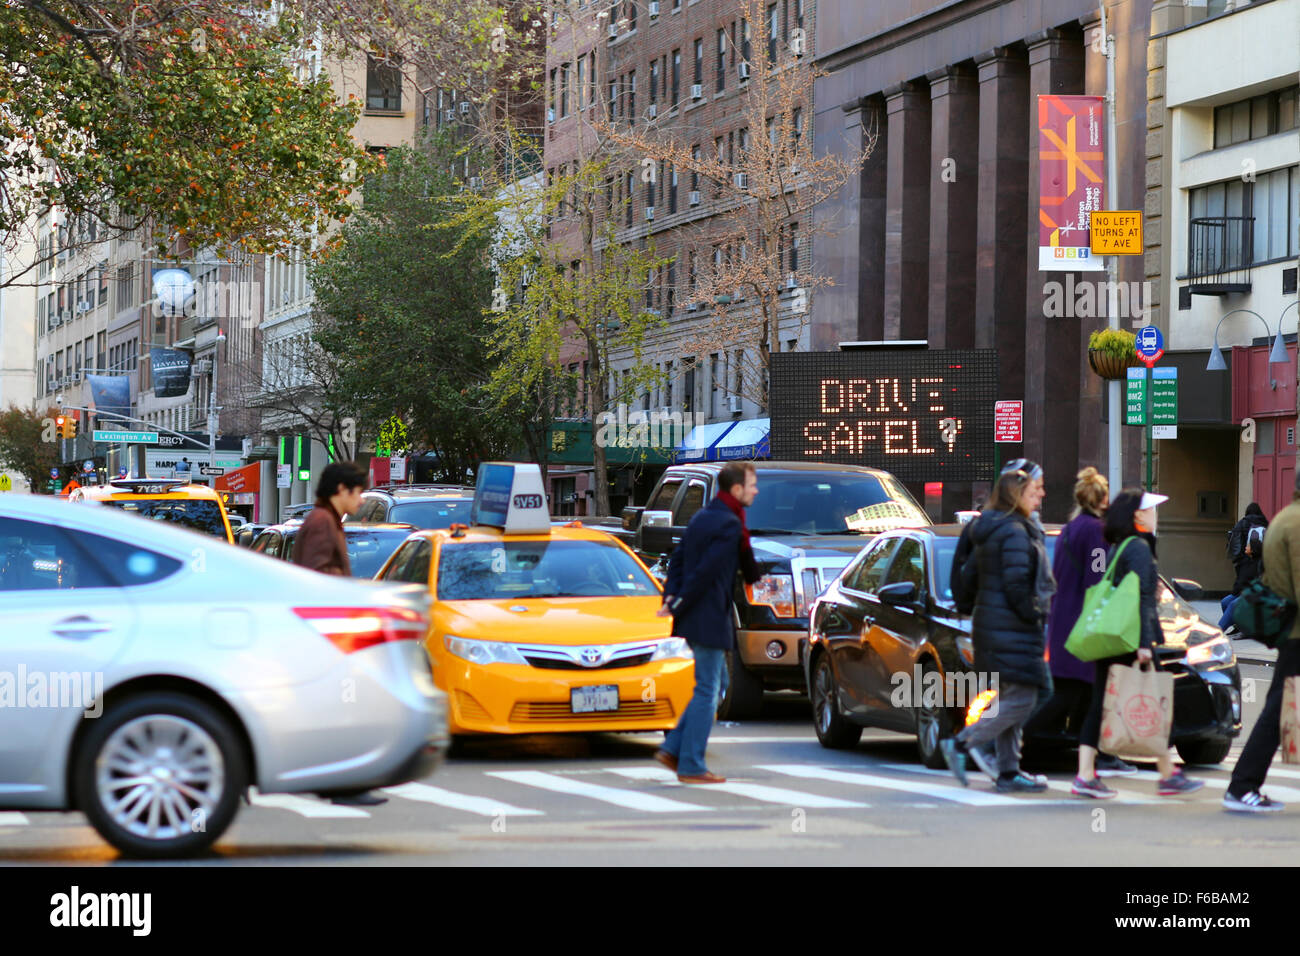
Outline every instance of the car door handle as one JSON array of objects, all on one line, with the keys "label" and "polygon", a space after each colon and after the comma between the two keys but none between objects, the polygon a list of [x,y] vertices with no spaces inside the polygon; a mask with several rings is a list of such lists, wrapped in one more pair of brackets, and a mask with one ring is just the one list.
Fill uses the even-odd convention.
[{"label": "car door handle", "polygon": [[79,615],[58,622],[52,630],[55,635],[68,639],[77,640],[84,640],[94,635],[108,632],[113,628],[109,623],[95,620],[83,615]]}]

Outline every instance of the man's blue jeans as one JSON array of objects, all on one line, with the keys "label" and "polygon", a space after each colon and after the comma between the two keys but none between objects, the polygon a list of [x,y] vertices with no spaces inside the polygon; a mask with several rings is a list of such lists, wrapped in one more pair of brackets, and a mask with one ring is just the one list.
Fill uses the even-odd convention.
[{"label": "man's blue jeans", "polygon": [[668,733],[661,749],[678,758],[678,775],[694,776],[706,773],[705,753],[709,736],[722,690],[725,671],[725,651],[719,648],[690,643],[694,658],[695,682],[693,696],[674,729]]}]

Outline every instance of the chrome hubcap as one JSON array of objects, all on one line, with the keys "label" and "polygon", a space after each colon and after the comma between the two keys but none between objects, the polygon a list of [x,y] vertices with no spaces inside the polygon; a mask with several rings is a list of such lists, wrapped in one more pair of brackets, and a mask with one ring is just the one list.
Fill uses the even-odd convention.
[{"label": "chrome hubcap", "polygon": [[198,725],[179,716],[155,714],[135,718],[113,732],[102,748],[96,762],[96,795],[101,806],[117,825],[136,836],[154,840],[173,839],[205,828],[208,816],[214,812],[224,790],[224,763],[219,749],[212,737]]}]

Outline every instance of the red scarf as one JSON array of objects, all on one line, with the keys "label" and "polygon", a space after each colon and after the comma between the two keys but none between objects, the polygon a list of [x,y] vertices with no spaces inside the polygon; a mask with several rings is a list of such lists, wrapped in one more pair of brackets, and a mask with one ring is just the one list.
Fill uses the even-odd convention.
[{"label": "red scarf", "polygon": [[742,551],[751,550],[749,533],[746,522],[745,509],[738,500],[727,491],[720,491],[716,497],[741,521],[742,535],[741,543]]}]

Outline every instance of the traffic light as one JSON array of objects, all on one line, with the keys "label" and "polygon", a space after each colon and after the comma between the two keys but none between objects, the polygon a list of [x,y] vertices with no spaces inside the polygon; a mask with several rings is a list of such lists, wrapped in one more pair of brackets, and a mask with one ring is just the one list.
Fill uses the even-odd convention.
[{"label": "traffic light", "polygon": [[69,415],[64,417],[66,421],[64,437],[72,439],[75,439],[77,435],[77,428],[78,424],[75,416]]},{"label": "traffic light", "polygon": [[55,417],[56,433],[60,439],[66,437],[66,426],[67,418],[63,415],[59,415]]}]

